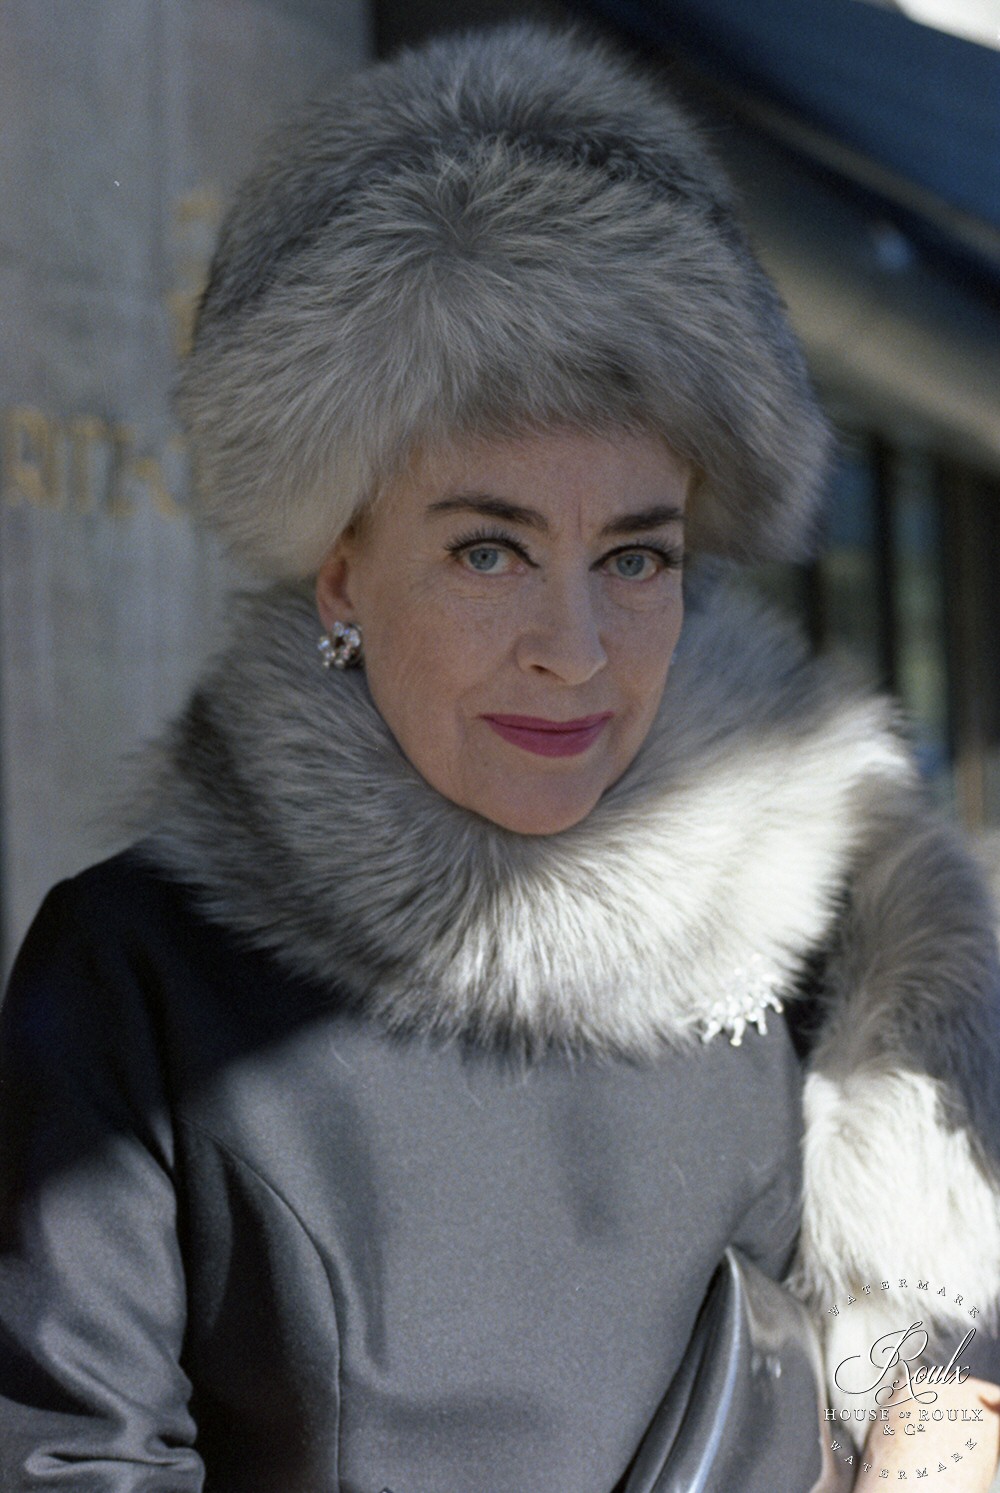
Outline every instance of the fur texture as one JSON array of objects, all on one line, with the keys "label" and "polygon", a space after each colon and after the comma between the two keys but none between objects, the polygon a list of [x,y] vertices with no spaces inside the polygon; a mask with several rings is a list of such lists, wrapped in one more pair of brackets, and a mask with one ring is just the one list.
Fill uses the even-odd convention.
[{"label": "fur texture", "polygon": [[[210,913],[273,950],[292,968],[339,987],[387,1026],[536,1049],[555,1042],[575,1051],[647,1061],[666,1043],[695,1044],[719,996],[761,978],[794,1001],[796,986],[818,985],[820,1021],[806,1082],[805,1197],[794,1285],[827,1329],[830,1368],[889,1326],[899,1327],[899,1296],[885,1321],[859,1288],[887,1276],[948,1286],[948,1299],[914,1290],[909,1306],[943,1335],[965,1332],[973,1295],[985,1319],[1000,1297],[1000,1108],[996,1094],[1000,992],[993,909],[973,865],[951,832],[928,817],[886,706],[807,657],[795,636],[754,603],[696,586],[658,720],[634,764],[579,827],[549,838],[512,835],[445,801],[406,763],[370,701],[362,673],[327,674],[316,663],[313,603],[299,588],[279,588],[247,602],[233,648],[208,677],[153,763],[150,855],[199,885]],[[860,1296],[855,1317],[829,1314],[853,1292]]]},{"label": "fur texture", "polygon": [[792,557],[809,546],[828,450],[828,434],[775,290],[755,260],[733,213],[730,188],[682,110],[623,60],[572,35],[521,25],[436,42],[342,82],[333,96],[307,110],[244,188],[226,222],[180,387],[179,407],[194,443],[201,511],[245,561],[274,576],[311,575],[338,533],[420,443],[560,423],[591,429],[638,425],[661,432],[703,475],[688,531],[692,547],[740,558]]},{"label": "fur texture", "polygon": [[[691,1041],[718,997],[754,977],[786,990],[796,979],[803,955],[827,935],[847,866],[864,838],[866,789],[906,783],[910,771],[879,700],[838,694],[779,629],[767,636],[734,598],[689,613],[657,722],[637,760],[582,824],[558,836],[519,836],[443,800],[405,761],[370,700],[362,673],[325,677],[314,659],[315,616],[310,599],[280,590],[256,602],[238,633],[255,641],[248,657],[228,658],[180,723],[159,846],[184,871],[196,866],[219,916],[276,949],[299,970],[346,988],[386,1024],[533,1048],[548,1043],[640,1058],[654,1056],[661,1042]],[[733,641],[745,626],[762,638],[752,665]]]},{"label": "fur texture", "polygon": [[868,805],[869,827],[827,967],[824,996],[826,1012],[805,1090],[804,1209],[796,1289],[823,1310],[828,1331],[826,1350],[832,1403],[857,1409],[859,1400],[842,1394],[834,1378],[838,1363],[911,1322],[922,1322],[930,1337],[930,1357],[944,1363],[969,1327],[996,1329],[1000,1287],[1000,1106],[996,1077],[1000,1043],[1000,981],[994,937],[995,911],[980,875],[955,835],[905,800],[877,795]]}]

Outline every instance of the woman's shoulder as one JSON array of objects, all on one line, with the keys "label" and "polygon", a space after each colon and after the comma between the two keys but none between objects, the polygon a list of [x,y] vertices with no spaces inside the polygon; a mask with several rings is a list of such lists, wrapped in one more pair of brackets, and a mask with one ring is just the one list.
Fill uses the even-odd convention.
[{"label": "woman's shoulder", "polygon": [[56,1027],[124,1029],[134,1023],[179,1029],[237,1002],[249,1017],[249,1006],[268,1003],[281,985],[283,1002],[291,1000],[293,981],[275,966],[271,957],[210,916],[200,887],[160,864],[150,844],[143,841],[56,884],[44,899],[15,960],[2,1010],[8,1041],[18,1023]]},{"label": "woman's shoulder", "polygon": [[50,953],[68,944],[82,951],[145,949],[188,943],[211,932],[198,906],[197,888],[162,867],[146,842],[139,842],[56,883],[45,896],[23,946],[22,955],[38,942]]},{"label": "woman's shoulder", "polygon": [[79,917],[116,927],[140,920],[154,922],[165,917],[180,918],[197,917],[192,888],[159,864],[147,843],[141,840],[110,856],[56,882],[43,900],[42,908],[51,907],[59,917]]}]

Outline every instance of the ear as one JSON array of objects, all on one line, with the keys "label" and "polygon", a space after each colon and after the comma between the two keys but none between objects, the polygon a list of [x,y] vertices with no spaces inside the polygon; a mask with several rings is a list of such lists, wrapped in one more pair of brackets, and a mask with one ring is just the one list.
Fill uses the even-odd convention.
[{"label": "ear", "polygon": [[335,621],[344,623],[356,621],[356,610],[352,595],[354,572],[355,546],[351,535],[348,531],[340,536],[322,563],[316,577],[315,597],[318,612],[324,627],[329,631]]}]

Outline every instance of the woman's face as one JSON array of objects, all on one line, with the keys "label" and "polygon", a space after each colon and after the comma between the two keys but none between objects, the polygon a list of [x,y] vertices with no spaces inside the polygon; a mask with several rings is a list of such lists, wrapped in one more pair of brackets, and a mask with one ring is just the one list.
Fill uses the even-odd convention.
[{"label": "woman's face", "polygon": [[615,439],[559,430],[501,440],[478,440],[423,455],[396,481],[358,528],[341,537],[318,573],[317,602],[325,627],[337,620],[361,625],[368,685],[380,713],[412,765],[444,796],[510,830],[531,834],[555,833],[581,821],[633,760],[655,717],[682,622],[682,523],[690,468],[654,436],[623,433]]}]

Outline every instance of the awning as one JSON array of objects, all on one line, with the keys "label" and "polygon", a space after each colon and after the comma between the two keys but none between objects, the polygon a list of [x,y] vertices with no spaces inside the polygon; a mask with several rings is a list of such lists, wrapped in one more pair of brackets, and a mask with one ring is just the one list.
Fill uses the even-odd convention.
[{"label": "awning", "polygon": [[[661,60],[712,122],[718,148],[736,172],[758,248],[779,282],[823,388],[832,400],[890,435],[907,435],[1000,471],[1000,52],[916,22],[898,8],[850,0],[759,0],[737,7],[727,0],[582,0],[578,8],[606,19],[651,60]],[[947,0],[956,27],[992,7],[995,0]],[[911,0],[927,12],[935,0]]]}]

